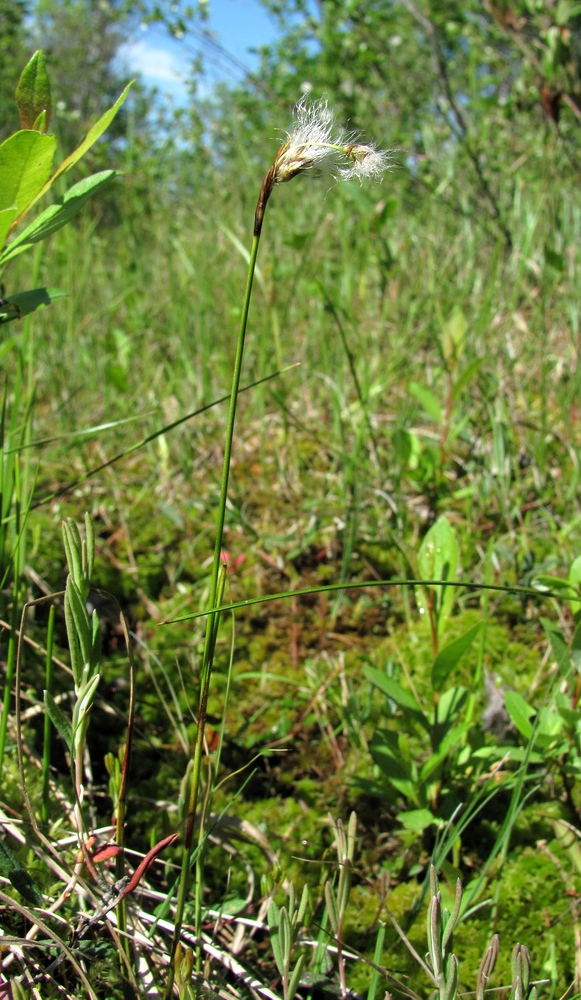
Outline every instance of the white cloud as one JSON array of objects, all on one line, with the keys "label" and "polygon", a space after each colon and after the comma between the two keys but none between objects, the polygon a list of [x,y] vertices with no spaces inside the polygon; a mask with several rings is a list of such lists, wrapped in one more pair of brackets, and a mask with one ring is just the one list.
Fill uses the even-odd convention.
[{"label": "white cloud", "polygon": [[128,42],[120,48],[119,55],[126,63],[131,71],[141,74],[146,84],[168,90],[177,96],[178,93],[186,94],[186,79],[188,67],[183,60],[162,47],[149,44],[145,41]]}]

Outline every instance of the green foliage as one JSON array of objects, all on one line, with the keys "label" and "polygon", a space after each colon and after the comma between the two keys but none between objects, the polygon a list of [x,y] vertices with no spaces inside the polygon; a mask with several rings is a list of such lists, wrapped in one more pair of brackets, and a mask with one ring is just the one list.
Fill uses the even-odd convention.
[{"label": "green foliage", "polygon": [[[53,161],[56,150],[56,137],[46,133],[51,117],[51,92],[45,66],[43,53],[39,50],[32,58],[22,74],[16,94],[23,129],[4,141],[0,147],[0,229],[0,268],[17,255],[29,249],[68,223],[81,209],[89,197],[118,175],[115,170],[103,171],[76,184],[56,204],[49,207],[17,237],[7,243],[14,230],[40,198],[48,192],[57,179],[80,160],[109,126],[126,97],[128,88],[92,128],[76,150],[53,173]],[[63,294],[54,289],[45,288],[13,293],[5,302],[12,308],[0,315],[0,322],[14,320],[32,312]]]}]

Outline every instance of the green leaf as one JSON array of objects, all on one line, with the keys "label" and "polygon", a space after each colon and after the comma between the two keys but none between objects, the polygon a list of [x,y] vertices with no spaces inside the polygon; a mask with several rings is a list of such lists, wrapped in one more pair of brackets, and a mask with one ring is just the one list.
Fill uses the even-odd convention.
[{"label": "green leaf", "polygon": [[91,708],[97,688],[101,679],[99,674],[97,673],[88,681],[79,694],[78,702],[75,707],[75,712],[80,725]]},{"label": "green leaf", "polygon": [[425,727],[427,728],[429,724],[420,706],[411,693],[407,691],[393,679],[378,669],[369,667],[364,672],[367,679],[376,687],[385,694],[401,708],[413,717]]},{"label": "green leaf", "polygon": [[32,127],[34,130],[42,133],[46,132],[48,127],[47,122],[47,112],[43,110],[38,116],[35,121]]},{"label": "green leaf", "polygon": [[21,867],[17,870],[11,871],[8,876],[11,883],[23,897],[30,903],[36,906],[42,906],[43,902],[43,898],[39,889],[27,871]]},{"label": "green leaf", "polygon": [[445,760],[464,738],[467,728],[466,726],[457,726],[449,731],[440,744],[437,751],[429,757],[420,770],[419,778],[422,783],[427,783]]},{"label": "green leaf", "polygon": [[73,745],[73,738],[72,727],[49,691],[44,690],[44,703],[51,721],[60,735],[64,740],[69,750],[71,750]]},{"label": "green leaf", "polygon": [[335,935],[338,933],[340,916],[334,891],[331,883],[327,881],[324,887],[325,899],[329,920]]},{"label": "green leaf", "polygon": [[51,171],[56,145],[56,138],[30,130],[16,132],[0,145],[0,211],[14,210],[14,215],[10,222],[6,215],[1,218],[2,226],[0,230],[0,246],[3,245],[11,223],[28,209],[41,194]]},{"label": "green leaf", "polygon": [[41,287],[36,289],[15,293],[6,298],[6,302],[10,305],[18,307],[10,313],[8,311],[0,310],[0,323],[19,319],[56,300],[68,296],[64,291],[54,288]]},{"label": "green leaf", "polygon": [[[432,526],[423,539],[418,555],[418,565],[420,577],[429,580],[453,581],[456,577],[459,560],[458,545],[454,531],[445,516],[441,516]],[[436,615],[439,629],[450,613],[455,598],[455,587],[446,587],[438,596]],[[428,595],[425,587],[416,587],[416,594],[420,611],[425,614],[428,610]]]},{"label": "green leaf", "polygon": [[451,314],[444,325],[442,333],[442,349],[445,360],[449,363],[458,361],[463,351],[467,328],[467,322],[465,314],[460,306],[456,305],[453,309]]},{"label": "green leaf", "polygon": [[112,178],[120,176],[120,172],[113,170],[105,170],[83,180],[72,186],[59,202],[50,206],[45,210],[22,232],[7,246],[0,256],[0,266],[31,247],[36,243],[46,238],[66,224],[78,213],[90,197],[109,183]]},{"label": "green leaf", "polygon": [[[448,689],[442,693],[438,705],[437,715],[440,725],[451,719],[455,721],[467,698],[467,689],[460,685]],[[430,720],[430,725],[433,726],[434,721],[433,716]]]},{"label": "green leaf", "polygon": [[284,976],[284,963],[280,943],[279,932],[280,910],[276,903],[272,900],[269,907],[268,914],[268,922],[272,949],[276,964],[280,974]]},{"label": "green leaf", "polygon": [[369,744],[369,750],[374,761],[388,778],[407,781],[412,781],[415,777],[414,767],[407,754],[405,746],[402,742],[401,735],[388,730],[376,730]]},{"label": "green leaf", "polygon": [[413,381],[408,384],[408,390],[421,404],[428,415],[439,424],[443,424],[443,415],[441,407],[435,396],[426,388]]},{"label": "green leaf", "polygon": [[78,162],[100,137],[114,118],[126,98],[133,81],[131,80],[111,109],[106,112],[91,129],[79,147],[68,157],[64,160],[52,176],[46,182],[33,201],[27,206],[27,210],[44,194],[48,191],[57,178],[70,169]]},{"label": "green leaf", "polygon": [[[66,581],[65,603],[70,609],[74,631],[78,640],[83,664],[83,668],[91,662],[92,642],[92,633],[85,603],[71,575]],[[67,628],[69,643],[72,644],[72,637],[68,629],[69,622],[67,619]]]},{"label": "green leaf", "polygon": [[514,691],[509,690],[505,694],[505,708],[511,720],[521,735],[526,739],[530,739],[533,731],[533,727],[530,720],[535,714],[535,710],[530,706],[521,695]]},{"label": "green leaf", "polygon": [[39,116],[44,115],[42,132],[48,129],[51,113],[51,91],[44,58],[43,50],[38,50],[32,57],[22,73],[15,93],[22,129],[38,129]]},{"label": "green leaf", "polygon": [[481,622],[471,628],[463,635],[440,651],[433,663],[432,672],[432,688],[437,692],[441,691],[449,675],[464,654],[472,644],[481,627]]},{"label": "green leaf", "polygon": [[299,983],[306,959],[306,955],[300,955],[297,960],[295,967],[291,975],[287,992],[287,1000],[293,1000],[298,988]]},{"label": "green leaf", "polygon": [[29,874],[22,866],[11,850],[4,842],[0,840],[0,870],[3,874],[20,893],[26,900],[34,905],[39,906],[43,903],[42,895]]},{"label": "green leaf", "polygon": [[0,839],[0,872],[6,877],[8,877],[10,872],[18,869],[20,865],[17,859],[9,847]]},{"label": "green leaf", "polygon": [[408,810],[397,814],[396,819],[401,823],[404,828],[412,831],[418,833],[422,832],[433,824],[438,822],[432,813],[429,809],[424,808],[420,809]]},{"label": "green leaf", "polygon": [[5,240],[7,234],[12,224],[17,216],[17,210],[15,206],[11,206],[0,209],[0,246],[2,246]]},{"label": "green leaf", "polygon": [[[575,559],[570,568],[568,579],[570,584],[576,592],[581,593],[581,555]],[[571,610],[574,616],[581,610],[581,600],[572,600],[570,603]]]}]

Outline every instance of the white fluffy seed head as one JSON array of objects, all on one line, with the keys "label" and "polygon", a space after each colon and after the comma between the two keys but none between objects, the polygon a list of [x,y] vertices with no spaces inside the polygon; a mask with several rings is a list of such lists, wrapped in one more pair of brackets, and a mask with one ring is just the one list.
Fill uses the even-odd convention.
[{"label": "white fluffy seed head", "polygon": [[343,179],[360,178],[379,179],[390,164],[389,152],[379,150],[373,145],[359,142],[355,136],[349,134],[341,127],[336,125],[334,116],[326,101],[310,102],[303,98],[295,107],[295,123],[293,131],[287,134],[287,139],[278,152],[273,165],[275,184],[286,182],[301,172],[312,169]]}]

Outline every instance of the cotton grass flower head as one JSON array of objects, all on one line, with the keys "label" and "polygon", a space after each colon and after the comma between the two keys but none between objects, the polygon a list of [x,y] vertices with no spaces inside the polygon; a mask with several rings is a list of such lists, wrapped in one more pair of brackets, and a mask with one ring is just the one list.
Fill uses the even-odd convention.
[{"label": "cotton grass flower head", "polygon": [[372,144],[362,143],[357,136],[347,132],[340,126],[336,125],[334,115],[325,100],[310,102],[304,98],[295,107],[295,124],[292,132],[288,133],[286,141],[282,144],[264,181],[257,207],[255,227],[255,234],[259,234],[266,204],[275,185],[286,182],[303,172],[310,170],[331,175],[337,179],[364,179],[379,180],[390,164],[390,156],[387,151],[379,150]]}]

